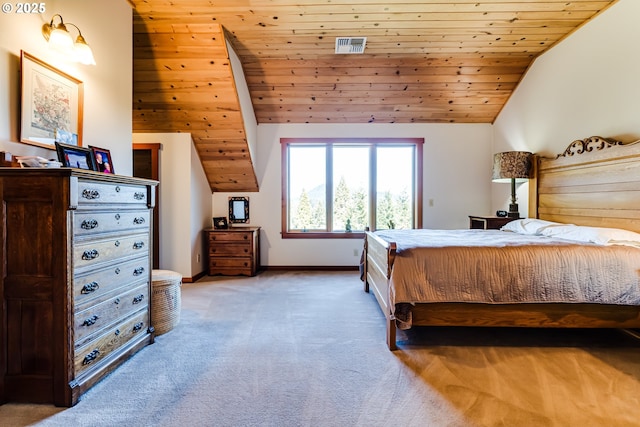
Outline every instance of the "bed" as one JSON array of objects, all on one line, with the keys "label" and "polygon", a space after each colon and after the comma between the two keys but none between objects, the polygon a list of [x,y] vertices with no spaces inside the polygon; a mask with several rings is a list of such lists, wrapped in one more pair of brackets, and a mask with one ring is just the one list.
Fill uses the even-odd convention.
[{"label": "bed", "polygon": [[[512,222],[509,230],[391,230],[365,233],[362,274],[366,291],[374,294],[386,318],[387,344],[390,350],[396,349],[396,329],[415,326],[487,326],[595,328],[640,328],[640,246],[636,240],[640,229],[640,141],[626,144],[611,139],[592,137],[572,142],[563,153],[554,158],[534,157],[533,177],[530,183],[529,218]],[[533,288],[518,284],[525,277]],[[430,269],[438,274],[420,278]]]}]

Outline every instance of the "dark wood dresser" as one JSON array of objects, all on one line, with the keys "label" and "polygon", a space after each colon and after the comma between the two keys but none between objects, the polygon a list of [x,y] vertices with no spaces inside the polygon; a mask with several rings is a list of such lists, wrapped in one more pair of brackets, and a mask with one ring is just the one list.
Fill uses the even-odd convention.
[{"label": "dark wood dresser", "polygon": [[210,228],[204,230],[205,236],[205,240],[208,245],[207,252],[209,259],[208,275],[214,275],[218,274],[225,275],[240,275],[255,276],[260,265],[259,233],[260,227],[232,227],[227,229],[216,229]]},{"label": "dark wood dresser", "polygon": [[54,169],[0,168],[0,198],[3,202],[1,239],[0,316],[3,320],[0,332],[0,400],[54,404],[58,406],[73,406],[84,392],[139,350],[154,341],[153,329],[150,324],[151,250],[153,245],[151,231],[155,181],[66,168]]}]

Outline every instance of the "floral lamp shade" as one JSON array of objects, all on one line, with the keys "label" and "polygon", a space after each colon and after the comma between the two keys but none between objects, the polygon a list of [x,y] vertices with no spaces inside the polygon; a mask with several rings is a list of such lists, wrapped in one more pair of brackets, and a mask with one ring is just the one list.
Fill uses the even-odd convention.
[{"label": "floral lamp shade", "polygon": [[509,210],[507,216],[514,219],[520,217],[518,207],[516,196],[516,182],[523,182],[530,178],[532,157],[532,152],[516,151],[506,152],[496,153],[494,157],[492,181],[497,182],[511,183],[511,202],[509,206]]},{"label": "floral lamp shade", "polygon": [[494,158],[492,180],[495,182],[510,182],[513,177],[519,183],[530,178],[532,152],[516,151],[508,151],[508,152],[495,153]]}]

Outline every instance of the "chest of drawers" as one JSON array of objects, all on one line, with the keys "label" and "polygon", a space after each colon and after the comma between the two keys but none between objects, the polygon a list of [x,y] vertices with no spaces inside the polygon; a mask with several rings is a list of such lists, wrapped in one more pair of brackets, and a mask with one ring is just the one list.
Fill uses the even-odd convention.
[{"label": "chest of drawers", "polygon": [[153,329],[150,324],[151,254],[151,225],[155,181],[70,169],[28,169],[0,168],[0,197],[5,207],[2,213],[0,294],[2,298],[0,318],[7,319],[0,334],[0,400],[51,403],[59,406],[73,406],[85,391],[143,347],[153,342]]},{"label": "chest of drawers", "polygon": [[233,227],[228,229],[204,229],[205,239],[208,246],[207,252],[209,260],[208,267],[208,271],[209,275],[241,275],[254,276],[260,264],[259,253],[259,233],[260,227]]}]

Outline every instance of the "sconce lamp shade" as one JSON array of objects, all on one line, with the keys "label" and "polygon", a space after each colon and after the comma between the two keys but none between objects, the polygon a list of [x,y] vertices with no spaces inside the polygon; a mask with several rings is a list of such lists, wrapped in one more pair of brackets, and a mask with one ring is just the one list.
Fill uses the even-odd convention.
[{"label": "sconce lamp shade", "polygon": [[507,152],[496,153],[494,157],[492,181],[497,182],[511,183],[511,202],[509,206],[508,217],[516,219],[520,218],[516,196],[516,182],[523,182],[530,178],[531,163],[532,153],[519,151],[511,151]]},{"label": "sconce lamp shade", "polygon": [[518,182],[522,182],[530,178],[530,174],[532,153],[520,151],[511,151],[507,152],[496,153],[494,157],[492,182],[509,182],[514,179]]},{"label": "sconce lamp shade", "polygon": [[81,34],[79,34],[74,45],[74,49],[76,54],[77,61],[83,64],[88,65],[96,65],[96,63],[91,49]]},{"label": "sconce lamp shade", "polygon": [[43,33],[48,41],[51,48],[59,52],[66,54],[70,54],[73,50],[74,42],[64,23],[60,22],[58,25],[54,25],[52,20],[50,25],[45,24],[43,27]]},{"label": "sconce lamp shade", "polygon": [[[69,23],[65,24],[61,15],[57,14],[52,17],[50,23],[45,23],[42,27],[42,32],[43,36],[51,48],[73,60],[88,65],[94,65],[96,64],[90,47],[82,35],[81,31],[75,24]],[[78,32],[78,38],[74,41],[67,28],[67,25],[75,28]],[[54,20],[57,15],[60,21],[59,25],[54,24]]]}]

